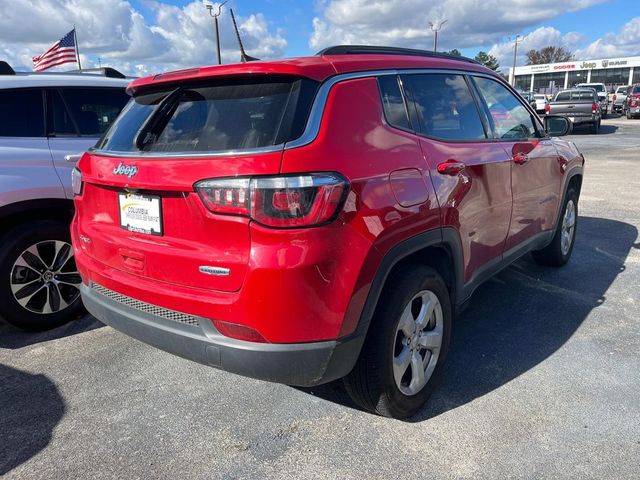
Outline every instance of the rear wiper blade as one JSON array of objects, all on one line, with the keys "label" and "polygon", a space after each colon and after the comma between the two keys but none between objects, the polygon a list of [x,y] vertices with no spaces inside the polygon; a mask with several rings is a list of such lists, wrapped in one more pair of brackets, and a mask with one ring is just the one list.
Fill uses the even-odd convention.
[{"label": "rear wiper blade", "polygon": [[178,87],[162,99],[155,110],[144,123],[135,138],[135,145],[139,150],[143,150],[146,145],[151,141],[155,139],[156,133],[162,122],[168,121],[168,118],[173,112],[183,91],[182,87]]}]

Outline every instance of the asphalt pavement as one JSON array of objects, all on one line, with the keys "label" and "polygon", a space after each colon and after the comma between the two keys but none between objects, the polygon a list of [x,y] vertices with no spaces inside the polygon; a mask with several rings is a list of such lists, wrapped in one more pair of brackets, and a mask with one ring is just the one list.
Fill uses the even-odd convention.
[{"label": "asphalt pavement", "polygon": [[0,324],[0,475],[8,479],[207,478],[586,478],[640,479],[640,237],[640,120],[604,119],[600,135],[577,132],[568,138],[575,141],[587,159],[579,213],[578,236],[570,264],[558,270],[539,267],[527,256],[482,286],[474,296],[467,311],[454,323],[452,345],[443,383],[422,413],[406,422],[382,418],[357,410],[337,383],[305,390],[239,377],[177,358],[122,335],[88,316],[50,332],[30,335]]}]

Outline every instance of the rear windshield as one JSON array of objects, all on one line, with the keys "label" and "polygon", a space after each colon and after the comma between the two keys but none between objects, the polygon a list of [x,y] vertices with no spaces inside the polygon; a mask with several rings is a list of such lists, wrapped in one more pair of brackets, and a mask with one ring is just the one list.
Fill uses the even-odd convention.
[{"label": "rear windshield", "polygon": [[575,101],[586,100],[593,101],[595,95],[592,91],[584,90],[578,90],[574,91],[567,91],[558,93],[554,101],[562,101],[577,100]]},{"label": "rear windshield", "polygon": [[616,93],[623,94],[623,95],[627,93],[627,87],[619,87],[616,92]]},{"label": "rear windshield", "polygon": [[140,94],[131,99],[119,117],[96,146],[97,150],[116,152],[144,152],[203,153],[207,152],[250,149],[277,145],[296,138],[302,133],[318,84],[310,80],[287,76],[225,79],[190,85],[176,86],[166,90]]},{"label": "rear windshield", "polygon": [[636,93],[640,93],[640,86],[635,86],[632,91],[631,93],[636,94]]}]

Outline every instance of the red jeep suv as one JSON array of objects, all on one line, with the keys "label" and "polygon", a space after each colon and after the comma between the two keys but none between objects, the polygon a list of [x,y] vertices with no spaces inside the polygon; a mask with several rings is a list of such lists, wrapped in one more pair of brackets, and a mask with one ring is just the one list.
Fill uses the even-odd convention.
[{"label": "red jeep suv", "polygon": [[346,388],[357,404],[379,414],[400,418],[414,414],[428,398],[441,375],[450,340],[453,317],[482,282],[529,251],[539,262],[556,266],[567,263],[573,248],[584,159],[572,143],[549,136],[567,134],[567,119],[550,116],[542,123],[533,109],[497,74],[470,60],[443,54],[385,47],[336,46],[311,57],[182,70],[133,81],[128,88],[132,99],[98,144],[82,157],[74,174],[76,214],[71,228],[76,261],[83,280],[82,297],[88,310],[98,319],[133,337],[180,356],[241,375],[298,386],[312,386],[344,377]]}]

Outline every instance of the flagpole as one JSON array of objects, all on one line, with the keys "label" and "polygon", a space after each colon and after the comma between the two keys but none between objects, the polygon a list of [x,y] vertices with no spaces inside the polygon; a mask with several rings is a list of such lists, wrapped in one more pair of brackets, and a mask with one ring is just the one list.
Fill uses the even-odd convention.
[{"label": "flagpole", "polygon": [[79,53],[77,36],[75,24],[73,29],[74,33],[74,36],[76,52],[77,61],[78,65],[78,69],[81,71],[82,70]]}]

